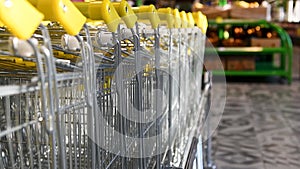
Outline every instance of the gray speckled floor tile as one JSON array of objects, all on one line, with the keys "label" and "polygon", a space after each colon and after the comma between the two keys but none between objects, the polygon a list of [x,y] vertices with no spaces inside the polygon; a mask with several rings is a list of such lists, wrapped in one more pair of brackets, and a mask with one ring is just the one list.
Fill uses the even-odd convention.
[{"label": "gray speckled floor tile", "polygon": [[224,113],[217,130],[214,134],[213,142],[214,158],[218,169],[300,169],[300,89],[299,62],[300,48],[295,48],[294,53],[296,57],[294,59],[293,74],[294,80],[292,85],[269,84],[259,83],[229,83],[227,90],[227,100]]}]

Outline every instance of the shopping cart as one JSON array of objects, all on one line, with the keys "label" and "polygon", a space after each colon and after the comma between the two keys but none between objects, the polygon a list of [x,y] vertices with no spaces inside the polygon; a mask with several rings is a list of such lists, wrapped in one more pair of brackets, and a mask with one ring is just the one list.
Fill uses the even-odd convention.
[{"label": "shopping cart", "polygon": [[[42,54],[38,46],[38,41],[35,39],[29,39],[40,23],[44,16],[26,2],[19,2],[13,3],[8,1],[1,5],[1,21],[19,38],[12,38],[6,29],[1,29],[1,63],[2,67],[1,76],[1,142],[1,159],[0,164],[1,168],[19,168],[27,166],[43,166],[55,157],[49,152],[53,137],[52,120],[53,114],[50,112],[53,107],[49,106],[52,102],[47,102],[48,98],[47,93],[53,84],[49,83],[50,78],[48,70],[52,70],[52,66],[49,66],[49,59],[42,60]],[[7,16],[12,13],[19,15],[15,18],[11,18]],[[20,14],[16,13],[22,8],[26,14]],[[46,45],[42,43],[44,51],[48,50]],[[23,28],[19,25],[27,24]],[[38,75],[39,78],[33,78]],[[31,16],[35,16],[32,20]],[[28,39],[27,41],[21,39]]]},{"label": "shopping cart", "polygon": [[[168,34],[171,34],[164,39],[170,38],[169,40],[165,40],[174,45],[173,47],[178,49],[172,49],[169,51],[169,55],[178,56],[174,58],[172,67],[179,69],[178,73],[174,70],[170,70],[171,73],[175,73],[170,77],[177,77],[177,81],[179,85],[171,86],[171,88],[178,88],[170,91],[176,94],[173,97],[171,94],[169,98],[175,99],[170,101],[169,106],[173,103],[178,103],[179,107],[173,109],[171,113],[178,112],[179,122],[172,118],[171,122],[177,131],[177,133],[172,141],[176,143],[171,146],[173,149],[175,156],[169,157],[175,166],[184,166],[188,158],[187,149],[192,144],[193,132],[193,126],[199,126],[198,122],[202,123],[203,115],[203,104],[197,104],[194,99],[201,100],[205,97],[202,92],[198,90],[201,86],[202,82],[202,77],[198,75],[202,73],[204,52],[199,45],[204,44],[205,37],[198,29],[193,27],[193,20],[190,13],[188,16],[190,25],[186,25],[186,15],[181,11],[181,16],[183,25],[181,29],[176,25],[176,21],[178,25],[179,14],[175,11],[177,18],[175,18],[175,29],[170,29]],[[173,10],[166,8],[158,10],[162,13],[165,13],[171,14]],[[167,16],[163,15],[162,17],[169,21]],[[168,80],[171,85],[173,80]],[[195,118],[189,118],[192,117],[199,117],[199,119]],[[172,54],[172,52],[177,53],[177,55]],[[183,27],[190,27],[188,29]]]},{"label": "shopping cart", "polygon": [[[138,123],[130,121],[123,117],[128,117],[132,114],[123,114],[129,112],[133,112],[134,108],[141,109],[140,98],[134,94],[141,93],[140,77],[134,72],[141,66],[137,66],[139,50],[139,39],[134,29],[136,17],[129,6],[126,1],[119,3],[112,4],[108,1],[92,3],[77,3],[76,5],[83,11],[87,10],[86,15],[92,19],[96,20],[103,19],[109,29],[96,25],[98,32],[94,35],[95,41],[95,54],[105,56],[109,53],[110,59],[110,63],[101,61],[95,63],[98,65],[97,70],[96,77],[98,85],[96,89],[99,112],[96,118],[98,123],[96,127],[97,133],[102,133],[93,141],[97,142],[101,153],[98,157],[101,163],[101,168],[125,168],[129,166],[133,166],[138,165],[138,160],[130,159],[125,158],[132,152],[134,155],[134,149],[138,149],[137,143],[127,141],[122,137],[125,133],[131,136],[136,136],[141,133],[141,127]],[[124,24],[119,24],[119,18],[117,11],[123,16]],[[108,12],[104,14],[97,12],[99,8]],[[135,80],[131,77],[137,77]]]},{"label": "shopping cart", "polygon": [[[107,123],[118,122],[113,125],[105,126],[104,136],[101,139],[111,138],[108,144],[101,145],[110,155],[114,153],[117,158],[110,159],[110,165],[122,167],[135,166],[139,166],[139,168],[150,168],[150,165],[154,165],[151,159],[147,159],[150,155],[144,152],[145,150],[145,145],[142,140],[132,139],[130,138],[144,138],[155,133],[155,123],[143,123],[153,116],[153,99],[151,93],[153,89],[153,82],[152,84],[153,75],[152,66],[154,62],[154,58],[150,51],[142,47],[141,43],[146,42],[140,39],[140,27],[136,22],[136,15],[135,15],[126,1],[121,1],[121,3],[113,3],[114,6],[124,22],[119,24],[117,32],[112,34],[112,42],[115,44],[113,50],[115,67],[113,69],[108,78],[110,82],[108,86],[110,90],[108,93],[112,99],[108,100],[100,96],[99,101],[106,105],[109,105],[109,107],[113,113],[102,110],[103,115]],[[112,150],[112,147],[117,145],[117,144],[121,145],[117,151]],[[100,93],[103,89],[99,88],[98,90]],[[102,78],[100,73],[97,78]],[[107,72],[107,68],[101,71]],[[114,130],[111,132],[110,126]]]},{"label": "shopping cart", "polygon": [[[17,133],[10,137],[8,143],[2,142],[1,146],[10,148],[9,150],[1,149],[8,154],[4,154],[2,159],[4,168],[67,168],[79,168],[89,165],[88,158],[81,153],[87,152],[88,147],[86,134],[81,134],[86,132],[86,115],[92,108],[87,89],[91,88],[90,84],[85,83],[90,81],[89,77],[89,72],[86,64],[93,63],[89,59],[92,52],[87,45],[81,42],[81,57],[84,63],[82,66],[72,65],[67,58],[59,59],[53,55],[52,42],[57,42],[55,37],[60,36],[64,31],[61,27],[54,24],[55,25],[51,25],[50,35],[46,27],[41,25],[34,35],[34,39],[27,41],[21,41],[15,38],[12,41],[14,53],[9,54],[31,60],[33,65],[36,64],[37,72],[33,78],[27,72],[24,76],[28,80],[25,82],[20,80],[20,84],[11,89],[10,86],[6,86],[8,91],[20,92],[16,103],[11,101],[11,106],[7,103],[5,108],[6,112],[6,119],[10,119],[10,123],[20,125],[11,129],[11,124],[3,131]],[[85,19],[70,2],[64,1],[64,8],[68,8],[68,11],[60,11],[60,10],[49,12],[51,8],[56,8],[59,2],[54,2],[44,1],[38,3],[37,7],[41,11],[45,13],[46,18],[54,21],[58,21],[63,24],[69,34],[75,35],[78,34],[84,23]],[[7,1],[11,3],[12,8],[8,9],[7,14],[17,13],[21,10],[31,15],[26,18],[30,22],[31,18],[36,18],[35,9],[26,3]],[[19,20],[15,27],[25,29],[18,24],[29,25],[25,21]],[[31,56],[27,51],[30,46],[34,47]],[[20,107],[13,112],[11,109],[13,105]],[[68,15],[75,16],[77,20],[72,19],[72,24]],[[28,7],[28,11],[22,9],[26,4]],[[18,56],[20,50],[26,50],[22,53]],[[60,33],[52,36],[55,31]],[[9,118],[7,113],[11,113],[11,117]],[[58,12],[63,12],[63,15],[59,15]],[[74,69],[81,72],[73,72]],[[4,24],[10,25],[9,21]],[[18,69],[13,70],[19,73]],[[87,31],[85,35],[90,35]],[[27,117],[23,119],[20,117]]]}]

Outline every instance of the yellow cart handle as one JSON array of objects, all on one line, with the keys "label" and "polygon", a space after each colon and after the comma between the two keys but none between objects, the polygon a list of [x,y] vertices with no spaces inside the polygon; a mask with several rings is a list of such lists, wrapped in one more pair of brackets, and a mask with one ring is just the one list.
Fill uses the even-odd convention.
[{"label": "yellow cart handle", "polygon": [[32,36],[34,32],[42,21],[44,17],[44,15],[34,8],[28,1],[22,0],[0,0],[0,20],[11,32],[13,34],[20,39],[24,39],[22,40],[28,39]]},{"label": "yellow cart handle", "polygon": [[134,7],[133,9],[136,14],[140,20],[149,20],[153,29],[156,29],[158,26],[160,22],[160,17],[159,19],[158,13],[154,5],[150,5],[146,6]]},{"label": "yellow cart handle", "polygon": [[133,28],[135,26],[135,22],[136,24],[138,18],[137,17],[131,7],[128,3],[127,1],[123,0],[120,2],[116,2],[112,3],[116,10],[119,15],[125,23],[126,24],[128,28]]},{"label": "yellow cart handle", "polygon": [[197,12],[193,12],[193,16],[196,24],[198,28],[199,27],[201,29],[203,34],[206,34],[207,29],[208,25],[207,17],[199,11]]},{"label": "yellow cart handle", "polygon": [[174,27],[177,28],[181,28],[181,23],[182,25],[181,20],[181,19],[180,15],[179,10],[175,8],[176,9],[173,9],[174,24]]},{"label": "yellow cart handle", "polygon": [[110,32],[116,32],[119,24],[120,24],[121,19],[113,5],[109,0],[105,0],[103,1],[96,1],[88,3],[82,2],[74,2],[75,6],[87,17],[93,20],[103,20],[106,24]]},{"label": "yellow cart handle", "polygon": [[180,13],[181,23],[181,27],[183,28],[187,28],[188,26],[188,22],[187,15],[185,11],[181,11]]},{"label": "yellow cart handle", "polygon": [[89,3],[87,2],[73,2],[73,3],[77,8],[85,17],[89,18],[89,13],[88,9],[89,7]]},{"label": "yellow cart handle", "polygon": [[188,26],[189,28],[193,28],[195,24],[195,19],[194,21],[193,14],[190,12],[188,12],[187,15],[188,22]]},{"label": "yellow cart handle", "polygon": [[31,0],[32,4],[36,5],[37,9],[42,12],[45,16],[45,20],[55,21],[59,22],[64,28],[67,32],[68,34],[72,35],[76,35],[79,33],[83,26],[86,21],[86,19],[70,0]]},{"label": "yellow cart handle", "polygon": [[166,21],[169,29],[174,28],[174,19],[173,12],[172,8],[168,7],[169,8],[159,8],[158,10],[158,14],[161,21]]}]

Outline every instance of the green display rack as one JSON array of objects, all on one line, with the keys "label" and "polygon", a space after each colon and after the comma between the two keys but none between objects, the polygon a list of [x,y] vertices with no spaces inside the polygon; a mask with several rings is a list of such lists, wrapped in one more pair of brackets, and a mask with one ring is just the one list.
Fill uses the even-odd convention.
[{"label": "green display rack", "polygon": [[213,20],[209,20],[209,26],[217,28],[219,38],[223,39],[222,35],[224,31],[225,27],[229,25],[233,27],[240,26],[261,26],[272,30],[276,32],[281,41],[281,47],[253,47],[249,46],[239,47],[225,47],[220,45],[215,47],[214,49],[210,48],[206,48],[206,53],[215,51],[218,55],[223,57],[234,56],[241,56],[239,57],[248,56],[254,56],[259,59],[259,57],[264,57],[267,55],[273,55],[275,54],[280,55],[280,66],[273,66],[272,60],[266,61],[256,61],[254,70],[226,70],[222,71],[214,70],[212,74],[224,74],[224,71],[226,76],[278,76],[286,79],[289,84],[292,82],[292,63],[293,47],[291,39],[285,30],[279,26],[273,23],[268,22],[264,20],[245,20],[228,19],[219,21]]}]

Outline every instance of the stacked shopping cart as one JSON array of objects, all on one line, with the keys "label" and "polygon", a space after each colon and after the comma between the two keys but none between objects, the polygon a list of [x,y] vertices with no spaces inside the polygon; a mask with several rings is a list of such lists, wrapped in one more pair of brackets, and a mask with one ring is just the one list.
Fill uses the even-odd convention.
[{"label": "stacked shopping cart", "polygon": [[[201,147],[196,145],[202,141],[199,135],[200,127],[205,116],[206,95],[209,89],[209,83],[203,83],[202,76],[205,38],[204,34],[206,21],[200,13],[190,13],[180,12],[176,9],[167,8],[155,9],[153,5],[131,8],[126,1],[112,3],[107,0],[88,3],[73,3],[67,0],[33,0],[29,2],[18,0],[0,1],[0,71],[0,152],[0,168],[119,168],[191,168],[197,166],[201,168]],[[200,155],[195,155],[197,149]]]}]

